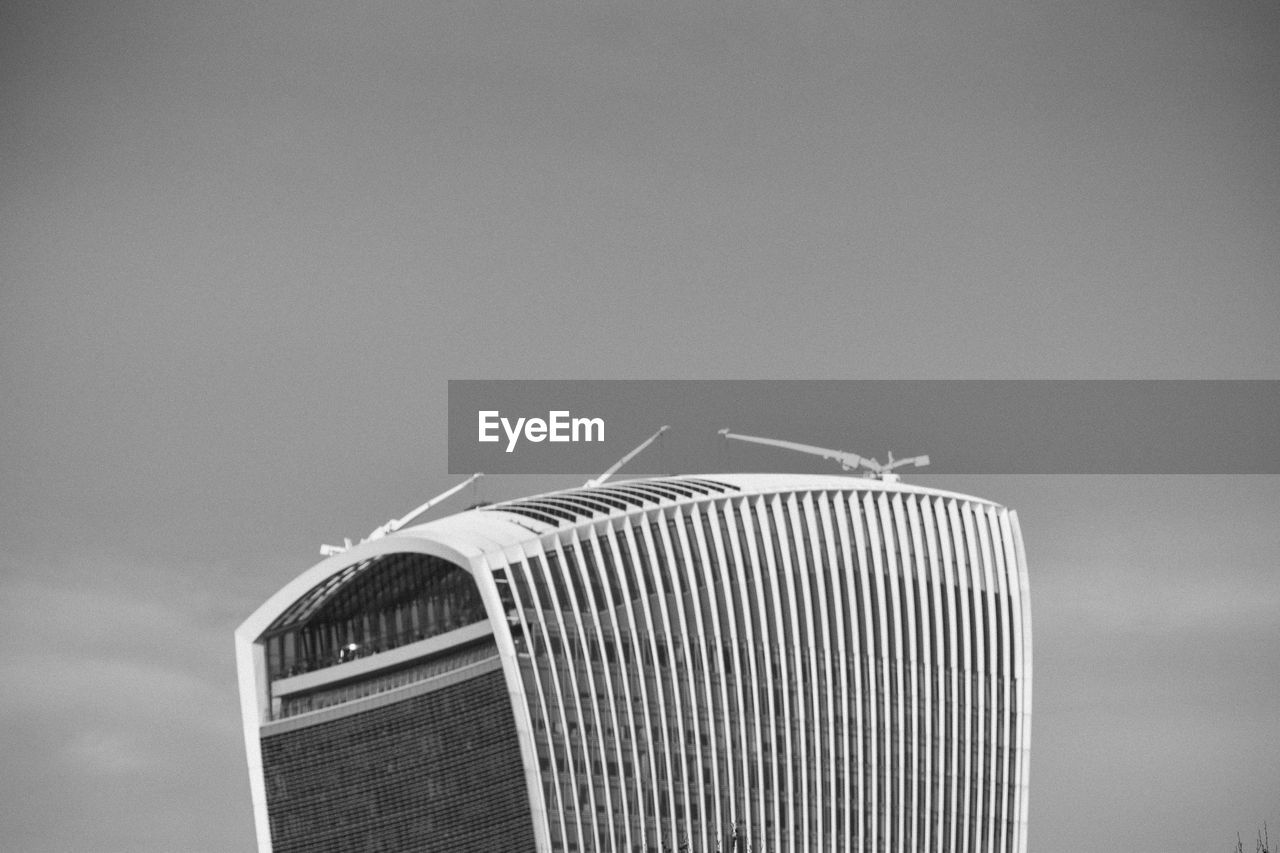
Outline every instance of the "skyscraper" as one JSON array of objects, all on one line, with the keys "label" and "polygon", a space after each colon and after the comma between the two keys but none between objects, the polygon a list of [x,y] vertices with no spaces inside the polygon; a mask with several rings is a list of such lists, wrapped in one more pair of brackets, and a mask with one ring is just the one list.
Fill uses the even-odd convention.
[{"label": "skyscraper", "polygon": [[1025,851],[1031,654],[1026,568],[1016,513],[982,499],[876,479],[804,475],[716,475],[632,480],[482,506],[354,546],[310,568],[265,603],[235,634],[259,850],[633,851]]}]

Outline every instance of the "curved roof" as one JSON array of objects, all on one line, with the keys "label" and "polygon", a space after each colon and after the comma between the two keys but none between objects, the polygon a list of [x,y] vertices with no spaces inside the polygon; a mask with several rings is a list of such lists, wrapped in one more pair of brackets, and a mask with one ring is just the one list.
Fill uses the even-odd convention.
[{"label": "curved roof", "polygon": [[630,479],[616,481],[600,486],[560,490],[495,503],[403,529],[395,535],[427,536],[443,532],[481,534],[505,545],[529,538],[529,534],[541,535],[568,527],[642,510],[725,497],[740,497],[783,492],[850,489],[927,494],[995,506],[994,502],[969,495],[897,482],[849,476],[802,474],[712,474]]},{"label": "curved roof", "polygon": [[402,529],[393,534],[361,543],[312,566],[266,601],[239,629],[254,638],[306,618],[350,583],[396,554],[410,551],[437,557],[473,572],[483,554],[521,545],[532,539],[580,525],[644,511],[716,499],[816,490],[857,490],[926,494],[996,506],[993,502],[972,496],[902,483],[848,476],[803,474],[715,474],[689,475],[621,480],[594,487],[559,490],[471,509]]},{"label": "curved roof", "polygon": [[611,515],[616,511],[634,510],[689,498],[722,495],[742,491],[739,487],[725,482],[696,477],[680,477],[621,481],[608,485],[561,491],[503,502],[483,508],[482,510],[515,513],[558,527],[562,521],[574,523],[593,518]]}]

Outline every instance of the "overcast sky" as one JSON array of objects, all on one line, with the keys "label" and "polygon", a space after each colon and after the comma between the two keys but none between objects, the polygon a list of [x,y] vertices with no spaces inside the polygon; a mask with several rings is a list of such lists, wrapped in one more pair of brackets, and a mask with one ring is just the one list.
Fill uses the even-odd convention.
[{"label": "overcast sky", "polygon": [[[1280,8],[1269,2],[615,4],[609,3],[66,3],[48,0],[0,9],[0,565],[0,848],[28,853],[213,853],[251,850],[253,836],[230,633],[262,600],[316,560],[319,543],[362,534],[446,487],[444,385],[449,378],[1122,378],[1280,378]],[[1280,477],[921,477],[916,481],[974,492],[1019,509],[1028,547],[1037,635],[1030,836],[1033,853],[1226,850],[1264,820],[1280,826]],[[508,477],[482,486],[491,500],[577,481]]]}]

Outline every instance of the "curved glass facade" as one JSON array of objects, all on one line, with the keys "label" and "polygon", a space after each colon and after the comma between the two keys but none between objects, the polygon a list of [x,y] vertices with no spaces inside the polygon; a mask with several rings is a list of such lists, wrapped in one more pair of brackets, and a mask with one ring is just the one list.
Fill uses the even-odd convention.
[{"label": "curved glass facade", "polygon": [[544,537],[493,576],[509,617],[535,741],[553,851],[730,849],[736,835],[742,849],[795,850],[1017,851],[1024,848],[1028,668],[1022,638],[1028,631],[1016,531],[1006,510],[985,503],[890,491],[820,490],[710,500],[645,511]]},{"label": "curved glass facade", "polygon": [[276,678],[294,676],[379,653],[485,620],[486,616],[475,581],[465,569],[441,559],[419,554],[393,554],[356,563],[318,585],[277,619],[265,636],[271,677]]}]

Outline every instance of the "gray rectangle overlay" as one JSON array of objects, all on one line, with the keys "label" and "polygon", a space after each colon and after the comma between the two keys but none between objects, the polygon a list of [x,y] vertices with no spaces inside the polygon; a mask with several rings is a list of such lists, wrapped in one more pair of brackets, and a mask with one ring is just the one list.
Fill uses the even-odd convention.
[{"label": "gray rectangle overlay", "polygon": [[[448,384],[448,460],[450,473],[598,475],[663,425],[672,427],[655,445],[626,466],[626,473],[707,473],[719,471],[839,471],[835,463],[790,451],[727,440],[718,434],[719,429],[841,450],[884,461],[889,450],[898,458],[929,454],[931,474],[1280,474],[1280,381],[1266,380],[450,380]],[[558,438],[570,435],[570,418],[602,420],[603,441],[533,441],[522,431],[509,453],[509,434],[490,415],[492,442],[480,442],[480,412],[497,412],[513,427],[519,418],[562,419]],[[584,440],[590,431],[584,419],[577,434]]]}]

